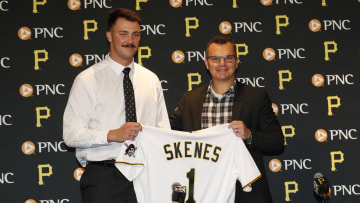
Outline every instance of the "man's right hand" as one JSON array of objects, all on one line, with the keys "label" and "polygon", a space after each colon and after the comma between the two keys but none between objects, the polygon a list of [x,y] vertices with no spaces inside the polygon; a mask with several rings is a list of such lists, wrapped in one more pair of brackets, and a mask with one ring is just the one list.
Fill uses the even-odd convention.
[{"label": "man's right hand", "polygon": [[127,122],[119,128],[118,129],[110,130],[107,135],[107,138],[108,142],[123,142],[126,140],[134,140],[137,136],[139,131],[142,131],[142,127],[140,123],[134,122]]}]

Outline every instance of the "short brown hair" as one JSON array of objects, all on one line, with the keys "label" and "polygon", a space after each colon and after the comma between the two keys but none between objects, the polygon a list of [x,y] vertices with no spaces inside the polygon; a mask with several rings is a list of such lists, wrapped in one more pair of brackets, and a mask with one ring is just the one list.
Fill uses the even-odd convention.
[{"label": "short brown hair", "polygon": [[123,8],[115,8],[117,9],[112,9],[109,13],[107,28],[107,31],[111,31],[110,30],[113,26],[118,18],[124,18],[129,21],[134,22],[138,22],[140,26],[141,21],[141,17],[134,11],[129,9]]},{"label": "short brown hair", "polygon": [[235,45],[234,43],[230,38],[225,36],[219,35],[220,36],[216,36],[211,39],[208,43],[206,47],[206,56],[208,56],[208,50],[211,44],[218,44],[222,45],[227,43],[231,43],[233,45],[234,51],[235,53],[236,51]]}]

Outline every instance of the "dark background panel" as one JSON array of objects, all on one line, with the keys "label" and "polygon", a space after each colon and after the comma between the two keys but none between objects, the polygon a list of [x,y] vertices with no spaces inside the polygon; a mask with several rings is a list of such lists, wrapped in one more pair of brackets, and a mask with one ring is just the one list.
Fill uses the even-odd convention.
[{"label": "dark background panel", "polygon": [[[359,202],[360,182],[356,175],[360,168],[358,161],[359,149],[359,123],[357,117],[360,112],[359,104],[360,60],[359,34],[360,4],[357,0],[338,1],[330,0],[325,1],[328,6],[322,6],[323,1],[299,0],[273,0],[271,6],[263,6],[260,1],[246,0],[228,0],[224,1],[206,0],[183,0],[181,8],[173,8],[168,1],[154,1],[140,2],[138,13],[143,17],[143,25],[156,30],[142,30],[142,46],[151,48],[151,57],[142,59],[143,65],[157,74],[163,85],[164,94],[169,114],[173,111],[184,92],[188,90],[188,73],[200,73],[202,81],[200,85],[207,85],[210,79],[201,57],[189,58],[189,53],[203,54],[209,38],[220,34],[219,25],[223,20],[232,24],[232,31],[227,35],[238,44],[245,43],[248,47],[248,54],[240,56],[240,63],[236,78],[247,83],[257,81],[253,85],[266,89],[271,99],[279,108],[278,119],[281,125],[294,127],[296,133],[292,137],[285,131],[287,145],[283,154],[276,156],[266,156],[264,160],[273,197],[275,203],[288,202],[285,198],[288,193],[291,202],[297,203],[308,202],[317,202],[313,196],[312,185],[313,176],[317,172],[324,173],[332,186],[332,196],[330,202]],[[1,47],[0,52],[0,147],[1,151],[0,178],[0,202],[24,202],[29,199],[33,199],[37,202],[81,202],[79,183],[74,177],[74,171],[80,167],[75,158],[74,149],[66,147],[62,140],[62,117],[73,81],[77,74],[104,58],[108,52],[108,45],[105,38],[107,14],[111,8],[124,7],[135,10],[137,1],[82,0],[80,9],[75,11],[69,9],[66,1],[49,1],[44,5],[37,5],[38,13],[33,13],[33,1],[18,2],[9,0],[0,0]],[[84,20],[95,20],[99,28],[94,32],[89,32],[89,40],[84,40]],[[44,50],[48,52],[48,61],[39,62],[40,70],[35,70],[34,50]],[[36,107],[46,107],[50,109],[50,118],[40,120],[42,127],[37,127]],[[332,109],[334,116],[328,116],[328,96],[338,96],[341,100],[341,107]],[[289,19],[289,25],[281,28],[281,35],[276,34],[276,15],[286,15]],[[199,28],[190,29],[191,37],[186,36],[185,18],[196,17],[199,21]],[[288,70],[292,73],[292,81],[283,83],[285,89],[279,90],[279,71]],[[324,41],[334,41],[337,45],[337,52],[329,53],[330,61],[325,61]],[[44,185],[39,185],[39,165],[51,165],[53,174],[43,177]],[[32,96],[26,98],[20,95],[19,88],[26,83],[31,84],[35,91]],[[19,28],[24,26],[30,28],[32,32],[31,40],[21,40],[17,35]],[[35,36],[35,29],[50,30],[57,29],[60,38],[41,35]],[[81,67],[72,67],[68,58],[75,53],[81,54],[83,61]],[[175,50],[182,50],[185,55],[185,62],[178,64],[172,61],[171,56]],[[310,19],[319,19],[323,28],[318,32],[311,32],[308,27]],[[264,48],[273,48],[277,54],[274,61],[266,61],[263,57]],[[311,81],[314,74],[324,75],[325,81],[323,87],[315,87]],[[54,93],[42,91],[37,94],[36,87],[40,85],[50,87],[59,86],[60,92]],[[34,153],[26,156],[21,147],[27,141],[34,142]],[[318,142],[315,138],[315,132],[319,129],[325,129],[328,139],[324,142]],[[281,171],[273,173],[268,165],[272,159],[278,159],[281,164]],[[295,52],[301,49],[300,56],[279,55],[280,51]],[[235,24],[257,25],[251,29],[236,29]],[[293,192],[294,185],[290,186],[290,191],[285,188],[286,183],[295,181],[299,191]],[[338,23],[346,26],[338,28],[331,26],[325,29],[325,22]],[[331,152],[343,154],[343,162],[337,156],[332,161]],[[332,171],[332,164],[335,160],[336,171]],[[234,1],[239,8],[233,8]],[[342,81],[346,76],[349,81]],[[50,172],[45,168],[44,173]]]}]

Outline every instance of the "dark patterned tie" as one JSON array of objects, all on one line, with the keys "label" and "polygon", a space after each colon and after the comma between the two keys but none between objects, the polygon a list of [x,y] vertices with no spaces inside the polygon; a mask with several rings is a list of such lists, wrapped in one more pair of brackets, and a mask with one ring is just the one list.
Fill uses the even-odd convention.
[{"label": "dark patterned tie", "polygon": [[129,77],[130,68],[128,67],[127,67],[123,70],[124,76],[123,83],[125,102],[125,108],[126,118],[126,122],[137,122],[136,115],[135,100],[133,87],[131,81]]}]

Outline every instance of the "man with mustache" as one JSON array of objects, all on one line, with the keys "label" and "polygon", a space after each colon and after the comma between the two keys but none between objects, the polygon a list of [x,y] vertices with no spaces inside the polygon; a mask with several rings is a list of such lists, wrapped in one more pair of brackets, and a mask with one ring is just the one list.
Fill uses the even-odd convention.
[{"label": "man with mustache", "polygon": [[149,70],[134,62],[133,58],[137,51],[140,43],[140,16],[132,10],[121,8],[112,10],[109,14],[108,25],[106,36],[110,46],[110,54],[106,59],[82,71],[76,78],[73,84],[65,111],[63,123],[63,138],[67,146],[76,148],[76,158],[85,169],[80,182],[83,203],[133,203],[137,202],[132,183],[127,180],[114,165],[114,161],[118,155],[120,147],[125,140],[134,140],[142,128],[141,124],[170,129],[169,120],[160,82],[157,76]]},{"label": "man with mustache", "polygon": [[269,155],[282,152],[284,148],[284,140],[280,125],[273,112],[270,99],[264,90],[239,83],[236,79],[236,73],[239,64],[239,60],[236,54],[234,43],[230,38],[223,36],[216,36],[209,41],[206,50],[206,54],[205,65],[211,77],[211,81],[209,85],[202,86],[184,94],[173,114],[170,116],[170,120],[172,129],[186,131],[193,131],[218,125],[228,123],[234,134],[244,140],[246,145],[256,164],[262,173],[262,177],[251,185],[253,191],[243,191],[241,184],[237,183],[236,188],[235,203],[271,203],[272,199],[265,173],[265,169],[263,161],[263,155]]}]

